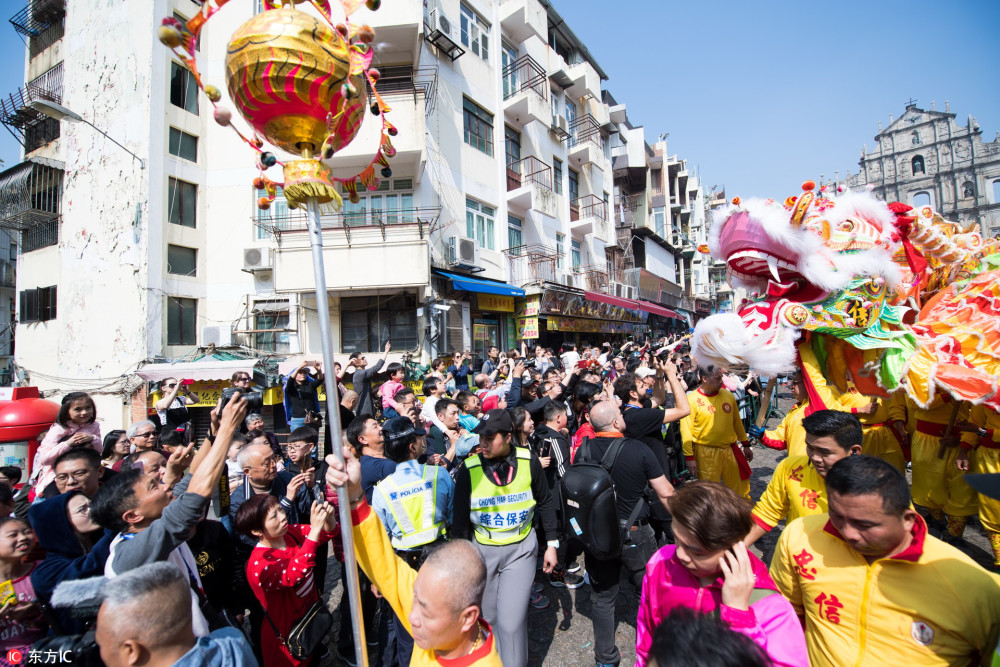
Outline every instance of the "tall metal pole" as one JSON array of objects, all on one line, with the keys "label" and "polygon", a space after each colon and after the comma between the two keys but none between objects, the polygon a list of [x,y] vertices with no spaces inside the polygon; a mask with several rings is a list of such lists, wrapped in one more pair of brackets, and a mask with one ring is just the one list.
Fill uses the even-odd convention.
[{"label": "tall metal pole", "polygon": [[[327,418],[332,442],[327,444],[333,455],[343,463],[342,438],[337,383],[334,367],[333,343],[330,324],[328,299],[326,286],[319,204],[314,197],[307,200],[307,214],[315,281],[315,291],[323,359]],[[360,586],[353,540],[350,501],[346,485],[336,489],[339,501],[339,517],[343,544],[347,589],[343,594],[349,595],[356,660],[361,667],[367,667],[368,660],[361,603]]]}]

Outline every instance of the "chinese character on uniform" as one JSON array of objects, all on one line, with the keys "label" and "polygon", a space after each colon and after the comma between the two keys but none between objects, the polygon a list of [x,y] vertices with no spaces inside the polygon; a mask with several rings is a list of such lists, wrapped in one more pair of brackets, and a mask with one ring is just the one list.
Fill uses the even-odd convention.
[{"label": "chinese character on uniform", "polygon": [[518,524],[524,523],[526,520],[528,515],[528,511],[527,510],[523,510],[519,512],[518,517]]},{"label": "chinese character on uniform", "polygon": [[517,525],[517,512],[511,512],[507,514],[506,521],[507,526],[513,526]]},{"label": "chinese character on uniform", "polygon": [[492,521],[490,513],[482,513],[480,516],[481,525],[486,526],[492,526]]},{"label": "chinese character on uniform", "polygon": [[799,465],[791,471],[789,475],[789,479],[794,481],[801,482],[802,480],[802,474],[803,466]]},{"label": "chinese character on uniform", "polygon": [[802,499],[802,506],[808,509],[813,510],[817,509],[818,505],[817,504],[818,492],[806,489],[799,494]]},{"label": "chinese character on uniform", "polygon": [[799,575],[808,580],[814,580],[817,572],[816,568],[806,567],[815,557],[804,548],[801,552],[793,557],[796,564]]},{"label": "chinese character on uniform", "polygon": [[828,595],[822,592],[814,599],[819,608],[819,614],[831,623],[840,624],[839,610],[843,609],[843,604],[839,601],[835,595]]},{"label": "chinese character on uniform", "polygon": [[503,527],[505,524],[505,518],[503,514],[497,513],[493,517],[493,525],[496,527]]}]

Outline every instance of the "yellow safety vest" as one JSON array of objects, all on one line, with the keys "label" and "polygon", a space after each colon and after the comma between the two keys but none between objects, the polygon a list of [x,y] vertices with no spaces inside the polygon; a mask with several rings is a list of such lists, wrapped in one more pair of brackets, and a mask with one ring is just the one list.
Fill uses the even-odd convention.
[{"label": "yellow safety vest", "polygon": [[[390,541],[395,549],[414,549],[432,543],[445,533],[446,525],[443,519],[437,521],[436,490],[438,475],[436,466],[424,465],[421,479],[401,486],[390,476],[384,479],[375,486],[382,495],[402,534],[399,538],[392,536]],[[430,473],[433,479],[427,479]]]},{"label": "yellow safety vest", "polygon": [[533,513],[536,504],[531,488],[530,451],[515,446],[516,456],[519,460],[516,473],[510,483],[500,487],[487,478],[483,471],[480,456],[470,457],[464,463],[469,471],[471,482],[470,515],[477,541],[484,545],[499,546],[517,543],[525,539],[532,528]]}]

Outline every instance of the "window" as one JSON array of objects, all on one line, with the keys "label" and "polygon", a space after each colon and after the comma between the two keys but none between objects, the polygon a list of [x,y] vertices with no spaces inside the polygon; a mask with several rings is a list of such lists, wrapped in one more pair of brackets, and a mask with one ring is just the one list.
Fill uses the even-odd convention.
[{"label": "window", "polygon": [[508,215],[508,248],[517,248],[523,245],[522,234],[523,220],[512,215]]},{"label": "window", "polygon": [[571,265],[573,269],[578,269],[581,264],[581,245],[579,241],[575,240],[571,240]]},{"label": "window", "polygon": [[[268,351],[276,353],[290,353],[290,340],[288,331],[262,331],[254,334],[255,340],[254,346],[257,350]],[[273,329],[289,329],[289,311],[277,311],[275,312],[260,312],[255,315],[254,328],[258,330]]]},{"label": "window", "polygon": [[168,219],[170,223],[192,228],[196,228],[197,185],[170,177],[168,181]]},{"label": "window", "polygon": [[167,251],[167,273],[175,275],[192,276],[196,276],[197,258],[197,249],[168,244]]},{"label": "window", "polygon": [[9,260],[17,260],[17,245],[14,243],[10,243],[10,249]]},{"label": "window", "polygon": [[920,140],[920,136],[918,131],[913,131],[911,138],[911,144],[914,146],[920,145],[921,141]]},{"label": "window", "polygon": [[916,207],[927,206],[931,206],[932,202],[929,192],[924,191],[913,193],[913,206]]},{"label": "window", "polygon": [[965,181],[962,186],[962,198],[975,198],[976,196],[974,183],[971,181]]},{"label": "window", "polygon": [[468,7],[462,3],[460,21],[461,41],[463,45],[469,48],[471,52],[488,62],[489,40],[489,24]]},{"label": "window", "polygon": [[169,130],[169,154],[194,162],[197,162],[197,148],[198,138],[195,136],[182,131],[176,128],[171,127]]},{"label": "window", "polygon": [[663,207],[658,207],[653,209],[654,230],[661,239],[667,240],[665,221],[665,213]]},{"label": "window", "polygon": [[925,174],[925,168],[924,157],[918,155],[911,159],[912,172],[914,175],[921,174]]},{"label": "window", "polygon": [[177,62],[171,62],[170,101],[173,105],[197,115],[199,111],[198,106],[198,88],[193,74]]},{"label": "window", "polygon": [[1000,180],[995,180],[992,184],[993,203],[1000,203]]},{"label": "window", "polygon": [[[280,231],[295,228],[304,229],[307,225],[306,211],[302,208],[289,209],[287,201],[284,196],[282,186],[277,186],[275,200],[271,201],[270,206],[265,210],[257,208],[256,203],[259,198],[267,196],[266,190],[254,190],[255,195],[253,205],[256,212],[256,240],[267,239],[270,231]],[[345,198],[344,204],[345,208],[349,203]]]},{"label": "window", "polygon": [[350,202],[346,190],[341,185],[341,191],[344,195],[342,211],[345,225],[354,226],[412,223],[416,221],[412,190],[414,181],[406,179],[381,180],[376,191],[363,190],[366,194],[359,193],[360,198],[357,203]]},{"label": "window", "polygon": [[513,47],[506,43],[502,43],[502,70],[503,96],[505,100],[512,96],[518,92],[518,70],[513,66],[517,60],[517,50]]},{"label": "window", "polygon": [[19,295],[20,307],[20,317],[19,322],[23,323],[42,322],[56,319],[57,286],[50,286],[20,291]]},{"label": "window", "polygon": [[413,294],[398,294],[389,296],[359,297],[345,297],[341,299],[341,336],[343,353],[348,354],[355,352],[369,352],[383,349],[386,342],[390,340],[398,349],[413,348],[418,344],[417,336],[416,299]]},{"label": "window", "polygon": [[514,164],[521,160],[521,138],[519,132],[505,124],[505,151],[506,163],[509,169]]},{"label": "window", "polygon": [[494,221],[495,209],[467,197],[466,221],[467,225],[467,236],[476,239],[478,247],[494,250]]},{"label": "window", "polygon": [[553,166],[554,190],[556,194],[562,194],[563,190],[562,180],[563,182],[563,164],[560,159],[553,157]]},{"label": "window", "polygon": [[569,187],[569,198],[571,203],[578,199],[579,199],[579,173],[572,169],[568,169]]},{"label": "window", "polygon": [[557,269],[563,269],[565,264],[564,260],[565,248],[565,236],[557,232],[556,237],[557,265]]},{"label": "window", "polygon": [[[177,12],[173,12],[173,17],[182,23],[185,23],[189,20]],[[200,32],[196,40],[196,51],[200,52],[201,33]],[[258,11],[254,13],[259,13]]]},{"label": "window", "polygon": [[493,155],[493,115],[465,97],[463,106],[464,122],[464,142],[488,155]]},{"label": "window", "polygon": [[39,223],[21,232],[21,250],[22,254],[37,250],[46,247],[52,246],[58,244],[59,228],[59,219],[54,219]]},{"label": "window", "polygon": [[560,104],[558,94],[556,90],[552,89],[550,93],[552,121],[553,125],[556,123],[556,119],[561,115]]},{"label": "window", "polygon": [[167,345],[197,345],[196,331],[197,309],[197,299],[174,297],[167,297]]}]

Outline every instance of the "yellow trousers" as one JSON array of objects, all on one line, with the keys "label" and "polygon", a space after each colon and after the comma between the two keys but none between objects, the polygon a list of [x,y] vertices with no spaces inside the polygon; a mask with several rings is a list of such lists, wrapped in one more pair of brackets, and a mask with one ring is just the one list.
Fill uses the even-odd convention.
[{"label": "yellow trousers", "polygon": [[[1000,449],[987,448],[980,445],[970,457],[970,473],[1000,473]],[[994,533],[1000,533],[1000,500],[993,499],[979,494],[979,516],[984,529]]]},{"label": "yellow trousers", "polygon": [[880,458],[891,464],[905,474],[906,461],[899,443],[888,426],[866,426],[863,430],[863,441],[862,450],[863,454]]},{"label": "yellow trousers", "polygon": [[[912,443],[912,485],[911,492],[914,503],[933,509],[941,509],[948,515],[958,517],[975,515],[979,511],[977,493],[964,481],[964,473],[958,469],[955,463],[960,447],[951,447],[946,449],[943,458],[938,458],[939,438],[919,432],[913,434]],[[974,465],[977,458],[977,452],[970,452],[970,468]]]},{"label": "yellow trousers", "polygon": [[742,497],[750,502],[750,480],[740,480],[739,467],[730,446],[718,447],[693,443],[693,449],[698,469],[698,479],[719,482],[733,490]]}]

